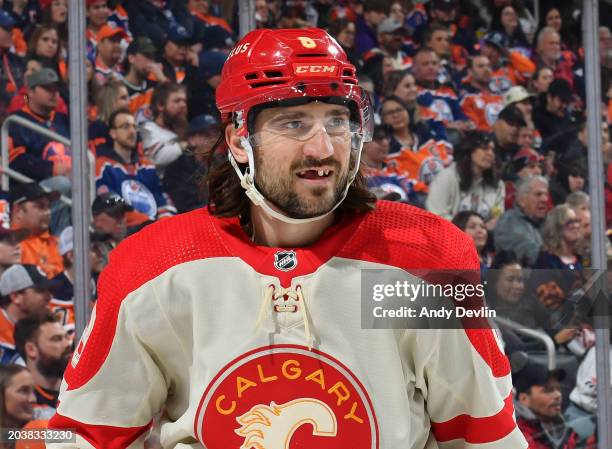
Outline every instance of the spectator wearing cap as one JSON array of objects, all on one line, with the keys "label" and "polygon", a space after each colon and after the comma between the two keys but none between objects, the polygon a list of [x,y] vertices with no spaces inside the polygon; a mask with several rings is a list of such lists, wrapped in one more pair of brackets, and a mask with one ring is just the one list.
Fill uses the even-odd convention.
[{"label": "spectator wearing cap", "polygon": [[62,326],[55,316],[48,312],[40,316],[30,316],[16,322],[14,334],[16,348],[34,379],[35,387],[36,404],[34,408],[34,418],[42,420],[49,419],[54,414],[58,404],[59,391],[64,372],[72,356],[72,338]]},{"label": "spectator wearing cap", "polygon": [[174,28],[181,27],[196,41],[201,41],[201,35],[205,25],[197,19],[189,12],[185,1],[173,0],[164,1],[150,0],[129,0],[124,2],[125,9],[129,18],[129,27],[134,36],[147,36],[152,40],[157,48],[161,49],[167,40],[168,33]]},{"label": "spectator wearing cap", "polygon": [[0,123],[6,117],[6,107],[21,87],[24,76],[25,64],[22,58],[11,51],[13,44],[13,35],[12,31],[15,26],[15,20],[7,11],[0,9],[0,63],[3,67],[0,71]]},{"label": "spectator wearing cap", "polygon": [[[53,140],[18,124],[11,124],[9,128],[9,159],[11,168],[37,181],[41,181],[53,177],[60,177],[55,187],[69,194],[70,184],[66,177],[70,171],[70,162],[66,159],[57,158],[53,160],[46,158],[46,149]],[[69,121],[66,114],[56,111],[59,95],[59,78],[56,72],[49,68],[43,68],[26,76],[27,96],[26,103],[15,115],[69,138]]]},{"label": "spectator wearing cap", "polygon": [[529,145],[535,148],[540,148],[542,141],[542,136],[535,126],[533,119],[533,104],[534,96],[527,91],[524,86],[514,86],[505,93],[503,97],[503,103],[504,107],[514,104],[522,113],[526,124],[525,128],[529,129],[532,135],[532,141]]},{"label": "spectator wearing cap", "polygon": [[176,27],[169,30],[166,41],[162,47],[162,55],[161,57],[162,69],[166,78],[173,83],[182,84],[187,82],[189,78],[197,77],[197,68],[199,61],[196,52],[191,48],[192,42],[192,36],[182,27]]},{"label": "spectator wearing cap", "polygon": [[11,266],[15,264],[19,264],[21,261],[21,250],[20,241],[26,234],[23,232],[18,232],[6,228],[0,225],[0,275]]},{"label": "spectator wearing cap", "polygon": [[203,192],[196,194],[202,181],[208,174],[212,165],[221,161],[221,156],[215,152],[214,146],[220,135],[221,130],[219,121],[211,115],[200,115],[193,118],[190,123],[188,136],[189,150],[184,152],[179,158],[166,167],[163,180],[163,187],[174,203],[179,213],[191,211],[208,203],[208,192]]},{"label": "spectator wearing cap", "polygon": [[141,36],[132,41],[127,49],[127,55],[126,62],[127,70],[122,80],[128,92],[129,100],[129,110],[134,114],[145,114],[145,111],[150,107],[153,90],[157,83],[167,81],[160,64],[156,60],[157,50],[152,40],[145,36]]},{"label": "spectator wearing cap", "polygon": [[0,364],[15,362],[19,356],[15,347],[14,332],[16,322],[32,315],[41,316],[48,311],[47,307],[51,297],[49,290],[50,283],[46,276],[37,266],[26,264],[15,264],[2,273],[0,278]]},{"label": "spectator wearing cap", "polygon": [[502,163],[510,161],[518,150],[518,141],[519,131],[521,127],[527,126],[522,113],[515,105],[508,105],[499,114],[493,126],[493,138],[495,142],[497,152]]},{"label": "spectator wearing cap", "polygon": [[497,118],[498,114],[503,108],[503,101],[501,96],[492,92],[490,89],[491,75],[492,71],[489,59],[483,55],[475,55],[469,59],[467,82],[463,84],[463,95],[460,104],[464,113],[474,124],[477,130],[490,132]]},{"label": "spectator wearing cap", "polygon": [[576,445],[576,435],[564,420],[562,414],[562,402],[561,383],[567,374],[561,369],[548,370],[545,366],[538,364],[532,360],[528,360],[526,365],[517,372],[513,372],[513,381],[516,391],[516,399],[515,404],[517,416],[517,425],[526,438],[530,449],[574,449]]},{"label": "spectator wearing cap", "polygon": [[162,177],[164,168],[180,156],[187,145],[186,140],[188,128],[188,114],[186,90],[184,86],[172,83],[165,83],[157,86],[153,93],[151,107],[153,119],[140,124],[139,131],[142,139],[145,156],[154,163]]},{"label": "spectator wearing cap", "polygon": [[[51,281],[51,285],[50,289],[52,296],[49,306],[54,315],[58,321],[71,336],[75,331],[74,296],[75,262],[73,237],[74,233],[72,226],[68,226],[62,232],[59,237],[59,251],[63,261],[64,267],[64,271],[56,275]],[[92,274],[101,271],[101,255],[96,251],[97,244],[92,237],[90,241],[89,261]],[[95,301],[96,295],[96,284],[93,276],[91,279],[90,292],[92,301]]]},{"label": "spectator wearing cap", "polygon": [[113,112],[109,119],[110,135],[112,139],[112,146],[108,145],[99,148],[96,159],[96,190],[98,194],[109,192],[113,192],[123,197],[127,204],[132,205],[135,210],[128,215],[128,226],[134,226],[139,225],[148,221],[175,214],[176,210],[163,189],[154,164],[149,160],[142,157],[137,149],[137,128],[134,117],[126,108]]},{"label": "spectator wearing cap", "polygon": [[555,78],[561,78],[568,82],[571,93],[574,83],[574,78],[573,71],[574,61],[563,56],[561,49],[561,38],[558,32],[552,27],[546,26],[540,30],[536,38],[535,50],[533,54],[533,61],[537,67],[547,67],[552,71]]},{"label": "spectator wearing cap", "polygon": [[494,230],[494,239],[496,251],[514,251],[518,258],[525,261],[526,265],[530,267],[534,265],[542,245],[542,237],[540,231],[541,225],[549,209],[548,205],[549,197],[549,183],[547,179],[541,176],[530,176],[518,180],[516,184],[515,201],[514,207],[502,215]]},{"label": "spectator wearing cap", "polygon": [[102,26],[96,35],[98,43],[97,46],[97,55],[95,61],[95,76],[99,84],[104,85],[110,77],[121,78],[121,68],[119,64],[122,54],[121,41],[128,36],[123,29],[106,24]]},{"label": "spectator wearing cap", "polygon": [[387,16],[388,10],[388,6],[387,2],[380,0],[366,0],[363,4],[363,14],[359,15],[356,22],[357,27],[355,41],[355,49],[358,56],[362,56],[368,51],[379,46],[377,34],[378,26]]},{"label": "spectator wearing cap", "polygon": [[97,196],[94,201],[92,207],[92,214],[93,218],[92,225],[96,233],[106,237],[101,246],[108,249],[103,253],[106,255],[127,236],[128,232],[127,224],[126,213],[133,211],[133,208],[127,204],[121,196],[111,192],[107,192]]},{"label": "spectator wearing cap", "polygon": [[434,133],[438,140],[447,140],[447,133],[449,129],[460,131],[467,130],[472,126],[463,112],[460,106],[457,94],[452,87],[439,85],[438,77],[440,66],[439,58],[433,50],[427,47],[420,47],[413,59],[413,71],[418,88],[417,100],[420,115]]},{"label": "spectator wearing cap", "polygon": [[460,211],[471,210],[479,213],[484,219],[489,230],[493,229],[499,218],[504,211],[504,203],[505,189],[504,184],[498,177],[495,161],[496,157],[494,143],[487,134],[477,131],[466,132],[464,138],[455,149],[455,161],[438,173],[429,186],[429,194],[426,201],[426,209],[450,221]]},{"label": "spectator wearing cap", "polygon": [[207,26],[217,26],[221,27],[231,34],[233,31],[225,19],[223,19],[210,14],[210,4],[209,0],[187,0],[187,7],[190,13],[197,19]]},{"label": "spectator wearing cap", "polygon": [[402,50],[403,42],[406,31],[402,23],[393,18],[389,17],[378,24],[377,31],[377,35],[379,46],[371,49],[362,56],[365,62],[372,58],[380,58],[385,55],[392,59],[393,70],[404,70],[409,68],[412,62],[411,58]]},{"label": "spectator wearing cap", "polygon": [[549,85],[548,93],[541,98],[541,102],[537,105],[533,112],[533,120],[543,139],[545,140],[574,126],[574,124],[568,110],[570,104],[572,99],[571,87],[565,79],[557,78]]},{"label": "spectator wearing cap", "polygon": [[59,199],[59,192],[55,191],[46,192],[38,183],[17,184],[11,193],[13,206],[12,205],[13,228],[17,230],[25,230],[29,232],[28,236],[21,241],[22,254],[21,261],[25,264],[31,264],[39,266],[50,278],[63,270],[63,265],[58,245],[58,238],[50,233],[51,210],[50,203]]},{"label": "spectator wearing cap", "polygon": [[502,94],[515,85],[522,84],[526,84],[533,74],[536,68],[535,64],[528,58],[518,51],[510,51],[508,38],[502,33],[494,31],[484,35],[481,53],[488,57],[491,63],[493,72],[491,89],[497,93]]}]

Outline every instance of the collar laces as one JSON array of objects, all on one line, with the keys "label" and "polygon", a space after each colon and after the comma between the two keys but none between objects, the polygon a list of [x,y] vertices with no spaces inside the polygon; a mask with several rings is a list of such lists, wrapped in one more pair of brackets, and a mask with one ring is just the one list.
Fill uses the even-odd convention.
[{"label": "collar laces", "polygon": [[[277,291],[274,285],[269,285],[262,296],[258,315],[255,328],[256,332],[260,327],[265,318],[272,302],[272,313],[300,313],[304,326],[304,335],[308,349],[312,350],[313,336],[310,326],[310,321],[307,309],[307,304],[304,298],[301,285],[298,285],[294,290],[290,288],[282,288]],[[295,304],[283,304],[280,302],[291,298]]]}]

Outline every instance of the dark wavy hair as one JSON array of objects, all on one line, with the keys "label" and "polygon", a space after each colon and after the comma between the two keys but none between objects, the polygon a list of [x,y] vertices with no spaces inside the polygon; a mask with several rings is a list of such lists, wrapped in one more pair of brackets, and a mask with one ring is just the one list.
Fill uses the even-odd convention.
[{"label": "dark wavy hair", "polygon": [[[460,180],[459,185],[461,191],[468,191],[474,181],[473,176],[471,156],[474,151],[479,148],[484,148],[492,142],[492,138],[489,134],[479,131],[467,131],[463,139],[458,145],[455,150],[455,157],[457,170]],[[499,181],[498,169],[495,163],[491,168],[483,172],[483,184],[496,189]]]},{"label": "dark wavy hair", "polygon": [[[225,138],[225,129],[229,126],[233,126],[232,122],[228,120],[221,127],[222,131],[210,154],[207,156],[208,162],[212,168],[209,176],[201,179],[200,185],[202,189],[208,188],[209,194],[208,209],[212,215],[220,217],[239,217],[242,225],[250,223],[250,202],[231,163],[227,160],[215,166],[213,163],[215,156],[229,151]],[[337,210],[340,213],[361,213],[375,209],[376,197],[367,188],[364,178],[360,170],[349,188],[347,195]],[[246,170],[247,164],[238,164],[242,171]]]}]

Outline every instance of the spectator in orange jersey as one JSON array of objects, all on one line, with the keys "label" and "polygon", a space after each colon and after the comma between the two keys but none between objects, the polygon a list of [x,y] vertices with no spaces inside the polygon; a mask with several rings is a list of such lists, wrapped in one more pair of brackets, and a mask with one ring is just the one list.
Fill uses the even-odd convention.
[{"label": "spectator in orange jersey", "polygon": [[503,108],[503,100],[501,96],[490,91],[491,72],[492,72],[489,60],[485,55],[476,55],[469,59],[468,72],[469,83],[463,85],[465,93],[460,103],[462,109],[465,114],[475,125],[477,130],[486,131],[491,131],[493,125],[497,119],[498,114]]},{"label": "spectator in orange jersey", "polygon": [[13,205],[12,216],[14,229],[26,229],[30,234],[21,242],[22,252],[21,263],[37,265],[46,273],[49,278],[53,277],[64,269],[58,246],[58,239],[50,233],[49,228],[51,216],[50,202],[57,200],[60,196],[58,191],[47,192],[36,183],[17,184],[11,192]]},{"label": "spectator in orange jersey", "polygon": [[536,68],[535,64],[528,58],[517,51],[508,51],[509,42],[507,37],[503,34],[495,31],[484,36],[482,48],[481,52],[489,58],[492,66],[492,81],[491,90],[497,93],[503,94],[514,85],[521,84],[526,84],[528,80],[533,74]]},{"label": "spectator in orange jersey", "polygon": [[50,282],[40,270],[39,268],[33,265],[24,265],[16,264],[4,272],[0,278],[0,364],[13,363],[19,359],[14,338],[15,323],[29,316],[39,316],[48,312],[47,306],[51,298],[49,290]]}]

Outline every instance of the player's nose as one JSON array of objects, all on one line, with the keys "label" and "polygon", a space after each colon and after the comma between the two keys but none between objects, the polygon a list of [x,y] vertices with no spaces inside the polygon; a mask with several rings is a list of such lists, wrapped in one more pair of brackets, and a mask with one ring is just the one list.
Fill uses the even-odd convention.
[{"label": "player's nose", "polygon": [[329,136],[324,128],[322,128],[303,143],[303,151],[304,155],[318,159],[324,159],[334,154],[334,150],[333,145]]}]

